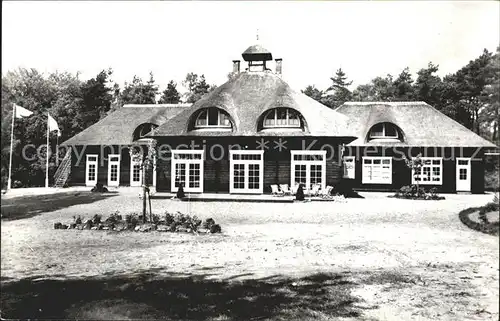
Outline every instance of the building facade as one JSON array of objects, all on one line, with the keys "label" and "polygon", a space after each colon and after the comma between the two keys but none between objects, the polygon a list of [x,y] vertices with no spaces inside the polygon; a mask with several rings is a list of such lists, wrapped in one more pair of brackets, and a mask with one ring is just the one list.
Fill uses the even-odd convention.
[{"label": "building facade", "polygon": [[[301,184],[308,190],[316,186],[322,189],[345,182],[358,189],[377,190],[392,190],[415,182],[434,187],[443,192],[459,191],[481,193],[484,187],[482,161],[484,150],[495,146],[423,102],[394,102],[347,103],[333,110],[291,88],[282,78],[282,59],[272,59],[272,53],[256,44],[248,48],[241,56],[248,67],[240,71],[241,61],[233,60],[233,73],[229,80],[191,105],[127,105],[65,142],[65,146],[71,146],[71,169],[70,184],[94,186],[98,181],[109,186],[141,186],[143,181],[141,164],[152,139],[156,144],[154,161],[148,178],[158,191],[176,192],[181,184],[186,192],[197,193],[209,192],[258,194],[271,192],[271,185],[287,184],[291,187]],[[422,153],[424,164],[421,173],[414,173],[406,167],[404,159]],[[276,67],[270,71],[271,63]]]}]

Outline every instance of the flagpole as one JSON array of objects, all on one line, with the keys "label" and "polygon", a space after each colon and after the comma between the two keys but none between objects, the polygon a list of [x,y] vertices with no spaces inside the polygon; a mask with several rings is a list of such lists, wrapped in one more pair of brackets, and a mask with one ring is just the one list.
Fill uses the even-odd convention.
[{"label": "flagpole", "polygon": [[12,163],[13,145],[14,124],[15,114],[15,104],[13,103],[12,123],[11,128],[11,140],[10,149],[9,168],[8,181],[7,190],[10,190],[12,185],[11,182]]},{"label": "flagpole", "polygon": [[[49,186],[48,172],[49,168],[49,130],[49,118],[48,118],[47,123],[47,141],[46,158],[46,170],[45,187],[48,188]],[[49,115],[49,113],[48,112],[48,117],[51,117]]]}]

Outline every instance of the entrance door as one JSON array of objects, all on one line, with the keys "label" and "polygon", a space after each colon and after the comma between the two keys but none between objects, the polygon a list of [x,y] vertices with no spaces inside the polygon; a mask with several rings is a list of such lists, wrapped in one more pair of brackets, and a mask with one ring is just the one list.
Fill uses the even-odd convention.
[{"label": "entrance door", "polygon": [[230,193],[263,194],[263,150],[230,150]]},{"label": "entrance door", "polygon": [[118,154],[111,154],[109,155],[108,156],[108,186],[119,186],[120,176],[120,155]]},{"label": "entrance door", "polygon": [[321,189],[325,189],[326,183],[326,151],[291,151],[291,185],[296,187],[299,183],[304,185],[305,190],[311,190],[313,185],[319,185]]},{"label": "entrance door", "polygon": [[93,154],[89,154],[87,155],[86,156],[86,178],[85,183],[86,181],[86,186],[94,186],[97,184],[98,170],[98,155]]},{"label": "entrance door", "polygon": [[130,186],[142,186],[142,171],[141,167],[142,159],[142,155],[133,155],[132,157],[131,155],[130,174]]},{"label": "entrance door", "polygon": [[470,192],[471,188],[471,159],[469,158],[457,158],[456,175],[456,189],[457,191],[461,191]]},{"label": "entrance door", "polygon": [[171,192],[177,192],[178,188],[182,184],[185,192],[203,192],[203,150],[172,150],[172,183]]}]

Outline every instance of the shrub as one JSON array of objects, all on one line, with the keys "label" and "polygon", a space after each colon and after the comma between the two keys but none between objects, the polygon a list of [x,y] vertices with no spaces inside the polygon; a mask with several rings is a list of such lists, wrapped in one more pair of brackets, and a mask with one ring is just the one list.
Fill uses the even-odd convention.
[{"label": "shrub", "polygon": [[79,215],[77,216],[73,216],[74,223],[77,224],[82,224],[82,220],[83,218]]},{"label": "shrub", "polygon": [[105,221],[106,223],[115,224],[122,220],[122,216],[118,214],[119,212],[120,211],[116,211],[116,212],[110,215]]},{"label": "shrub", "polygon": [[165,213],[165,224],[167,225],[171,225],[174,221],[174,215],[170,214],[167,210]]},{"label": "shrub", "polygon": [[138,223],[139,225],[139,220],[137,215],[135,214],[127,214],[125,220],[127,224],[127,226],[128,226],[133,229]]},{"label": "shrub", "polygon": [[97,224],[101,223],[101,221],[102,215],[96,214],[93,216],[92,223],[93,225],[97,225]]},{"label": "shrub", "polygon": [[303,185],[301,184],[300,183],[297,191],[296,194],[296,200],[301,201],[302,201],[306,198],[304,196]]},{"label": "shrub", "polygon": [[179,184],[178,190],[176,196],[179,199],[185,198],[184,187],[183,189],[183,184],[181,184],[183,183]]},{"label": "shrub", "polygon": [[428,192],[422,187],[417,187],[417,185],[410,185],[408,186],[404,186],[399,189],[393,197],[399,198],[412,199],[435,200],[440,200],[445,198],[440,196],[437,193],[437,187],[431,188]]},{"label": "shrub", "polygon": [[215,221],[211,218],[207,218],[209,219],[206,219],[203,223],[202,227],[206,229],[211,229],[211,228],[215,223]]},{"label": "shrub", "polygon": [[221,228],[219,224],[213,224],[210,228],[210,232],[213,233],[221,233]]},{"label": "shrub", "polygon": [[157,214],[153,214],[152,217],[153,223],[158,224],[160,220],[160,216]]}]

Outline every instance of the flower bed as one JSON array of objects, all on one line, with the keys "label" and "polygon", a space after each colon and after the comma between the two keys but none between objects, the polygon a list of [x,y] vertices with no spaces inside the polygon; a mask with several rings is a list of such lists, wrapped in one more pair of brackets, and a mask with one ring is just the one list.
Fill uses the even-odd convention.
[{"label": "flower bed", "polygon": [[117,232],[124,231],[147,232],[153,231],[166,232],[202,233],[206,234],[211,233],[220,233],[221,229],[220,225],[215,223],[213,219],[209,218],[204,221],[195,216],[191,216],[178,212],[174,214],[167,212],[162,216],[154,214],[144,222],[142,215],[134,214],[129,214],[124,217],[117,211],[103,221],[101,215],[97,214],[90,219],[85,220],[79,216],[73,218],[73,222],[67,224],[63,224],[59,222],[54,224],[55,229],[99,230],[115,231]]},{"label": "flower bed", "polygon": [[[488,218],[488,214],[494,213],[498,213],[500,207],[498,195],[495,195],[492,202],[487,203],[485,206],[469,208],[461,211],[459,214],[459,218],[462,222],[464,224],[470,228],[484,233],[495,235],[499,235],[500,229],[500,223],[498,220],[498,215],[490,217],[495,217],[497,218],[496,222],[493,218],[493,221]],[[475,221],[472,217],[477,211],[480,222]]]},{"label": "flower bed", "polygon": [[400,188],[400,190],[390,197],[405,199],[420,200],[444,200],[445,198],[437,194],[437,188],[432,188],[427,190],[422,187],[418,187],[415,185],[408,186],[404,186]]}]

